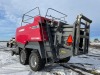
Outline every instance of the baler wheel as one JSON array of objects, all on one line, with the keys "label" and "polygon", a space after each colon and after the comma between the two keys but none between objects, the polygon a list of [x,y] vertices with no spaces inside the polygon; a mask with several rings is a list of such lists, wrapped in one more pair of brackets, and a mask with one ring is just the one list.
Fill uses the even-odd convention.
[{"label": "baler wheel", "polygon": [[9,43],[7,43],[7,47],[9,47]]},{"label": "baler wheel", "polygon": [[42,60],[38,52],[32,52],[29,58],[29,62],[30,68],[34,71],[38,71],[44,68],[45,64],[45,60],[43,58]]},{"label": "baler wheel", "polygon": [[29,60],[28,52],[25,50],[21,50],[20,53],[19,60],[20,58],[20,63],[24,65],[27,65]]}]

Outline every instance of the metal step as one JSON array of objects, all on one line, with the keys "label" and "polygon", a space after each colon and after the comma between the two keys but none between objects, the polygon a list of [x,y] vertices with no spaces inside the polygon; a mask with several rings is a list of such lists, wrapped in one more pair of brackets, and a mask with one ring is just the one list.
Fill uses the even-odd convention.
[{"label": "metal step", "polygon": [[89,39],[89,36],[81,35],[80,34],[80,38],[84,38]]},{"label": "metal step", "polygon": [[[62,25],[62,28],[72,28],[74,26],[72,25],[66,24],[68,25]],[[52,27],[52,26],[49,28],[57,28],[59,26],[56,25]]]}]

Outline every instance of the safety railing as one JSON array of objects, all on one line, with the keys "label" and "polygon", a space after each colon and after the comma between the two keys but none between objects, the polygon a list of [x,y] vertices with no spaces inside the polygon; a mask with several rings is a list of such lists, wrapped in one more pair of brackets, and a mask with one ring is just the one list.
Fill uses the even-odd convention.
[{"label": "safety railing", "polygon": [[[31,22],[26,22],[32,19],[36,16],[39,16],[40,15],[40,11],[39,7],[37,7],[29,11],[24,14],[23,14],[22,18],[21,27],[23,23],[29,23]],[[37,15],[33,16],[32,16],[27,13],[33,12],[31,11],[35,11],[36,9],[38,11]],[[25,19],[25,17],[28,17],[28,19]]]},{"label": "safety railing", "polygon": [[[67,15],[63,13],[52,8],[48,8],[46,13],[45,17],[51,17],[51,19],[60,21],[66,23],[67,23],[65,20],[65,19],[67,16]],[[48,15],[48,13],[50,10],[54,11],[64,16],[62,16],[62,17],[58,18],[51,15]],[[63,18],[63,21],[62,19]]]}]

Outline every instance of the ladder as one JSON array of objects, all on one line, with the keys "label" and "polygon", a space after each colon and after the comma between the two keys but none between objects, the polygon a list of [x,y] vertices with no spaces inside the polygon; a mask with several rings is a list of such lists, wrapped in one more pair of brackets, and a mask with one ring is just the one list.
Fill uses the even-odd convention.
[{"label": "ladder", "polygon": [[49,54],[50,52],[51,56],[52,62],[56,62],[54,61],[57,60],[56,56],[57,58],[56,53],[56,51],[54,45],[52,36],[51,31],[50,25],[46,20],[46,29],[48,37],[49,42],[48,40],[49,44],[47,45],[45,41],[44,43],[45,47],[49,47],[50,48],[49,52],[48,50],[45,50],[46,62],[48,62],[48,58],[47,54]]}]

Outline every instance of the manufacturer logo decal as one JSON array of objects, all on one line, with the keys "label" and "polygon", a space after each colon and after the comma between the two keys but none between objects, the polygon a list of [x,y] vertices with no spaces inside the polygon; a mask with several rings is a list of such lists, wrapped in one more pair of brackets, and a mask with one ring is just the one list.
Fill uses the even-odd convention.
[{"label": "manufacturer logo decal", "polygon": [[25,30],[26,29],[20,29],[19,32],[21,32]]},{"label": "manufacturer logo decal", "polygon": [[39,37],[32,37],[31,40],[40,39]]},{"label": "manufacturer logo decal", "polygon": [[39,25],[35,26],[30,27],[33,29],[39,28]]}]

